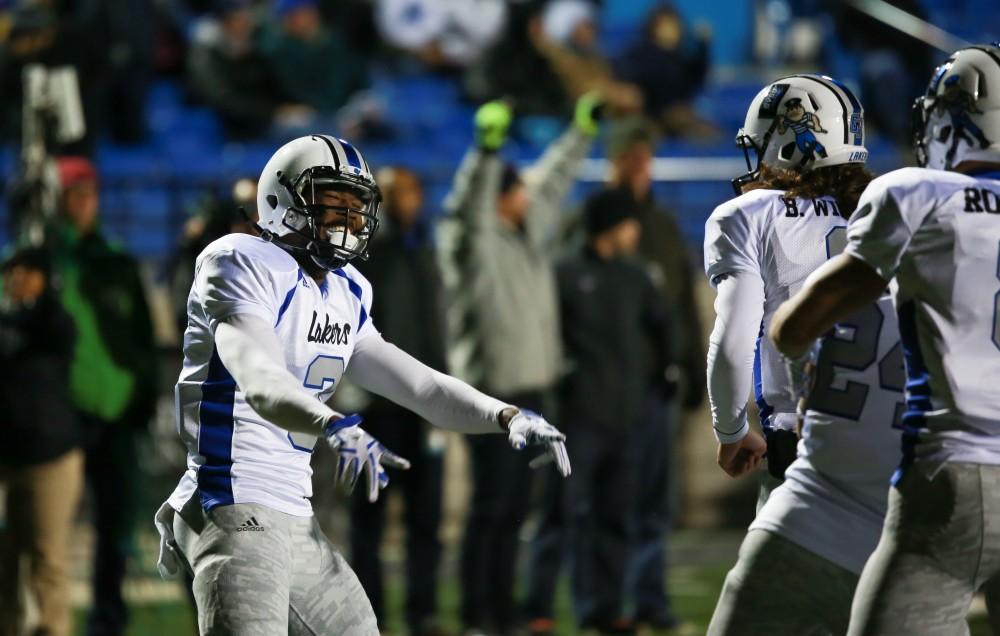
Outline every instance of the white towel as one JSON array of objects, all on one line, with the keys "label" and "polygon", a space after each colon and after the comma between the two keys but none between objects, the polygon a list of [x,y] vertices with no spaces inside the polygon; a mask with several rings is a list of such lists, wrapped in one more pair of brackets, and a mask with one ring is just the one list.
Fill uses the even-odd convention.
[{"label": "white towel", "polygon": [[171,580],[180,578],[183,563],[173,532],[173,522],[175,511],[168,503],[164,503],[155,514],[154,523],[160,535],[160,549],[157,564],[157,568],[162,578],[167,580]]}]

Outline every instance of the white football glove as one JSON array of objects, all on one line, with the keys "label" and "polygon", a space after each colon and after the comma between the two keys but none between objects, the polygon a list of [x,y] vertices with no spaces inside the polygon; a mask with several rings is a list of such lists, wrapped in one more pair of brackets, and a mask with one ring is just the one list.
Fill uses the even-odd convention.
[{"label": "white football glove", "polygon": [[335,483],[345,485],[349,491],[353,490],[362,471],[368,472],[368,499],[371,503],[377,500],[380,489],[385,487],[389,480],[383,465],[405,470],[410,468],[410,463],[405,459],[389,451],[377,440],[359,426],[362,420],[360,415],[354,414],[329,422],[323,430],[330,446],[338,457],[338,462]]},{"label": "white football glove", "polygon": [[528,445],[546,445],[546,453],[532,460],[529,466],[536,468],[550,461],[555,461],[557,469],[562,476],[566,477],[572,472],[565,444],[566,436],[538,414],[527,410],[521,410],[510,419],[508,426],[508,440],[513,447],[519,450],[523,449]]}]

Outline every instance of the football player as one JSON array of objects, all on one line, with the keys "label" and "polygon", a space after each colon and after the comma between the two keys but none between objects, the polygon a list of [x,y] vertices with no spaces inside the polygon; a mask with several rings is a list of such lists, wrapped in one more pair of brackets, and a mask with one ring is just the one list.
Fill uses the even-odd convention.
[{"label": "football player", "polygon": [[[865,560],[876,545],[884,511],[885,485],[892,468],[899,435],[873,424],[892,417],[902,394],[902,363],[896,324],[884,306],[870,305],[824,341],[817,363],[817,385],[799,439],[797,405],[782,363],[772,345],[761,337],[778,305],[798,290],[817,267],[841,250],[846,240],[846,219],[872,175],[866,170],[862,107],[852,93],[836,80],[823,76],[802,75],[783,78],[764,88],[753,101],[737,141],[745,150],[757,153],[758,169],[735,181],[744,194],[714,210],[706,229],[706,270],[717,290],[717,322],[709,344],[709,377],[713,422],[719,441],[719,462],[729,475],[740,476],[759,466],[766,449],[769,474],[758,513],[742,545],[738,562],[728,575],[709,628],[712,635],[845,633],[853,592]],[[812,130],[824,153],[802,145],[800,132],[782,124],[790,111],[798,118],[829,122]],[[766,441],[748,427],[745,398],[753,384]]]},{"label": "football player", "polygon": [[391,453],[362,429],[360,416],[335,413],[327,404],[345,373],[361,387],[399,403],[434,424],[465,433],[505,433],[515,448],[541,443],[564,476],[570,471],[562,434],[541,417],[492,398],[451,377],[428,368],[381,338],[370,314],[373,289],[349,261],[368,257],[368,246],[378,226],[379,189],[363,156],[351,144],[328,135],[313,135],[293,140],[278,150],[263,169],[258,190],[259,236],[232,234],[211,243],[198,258],[195,279],[188,300],[188,327],[184,336],[184,365],[176,387],[178,430],[188,449],[188,469],[155,520],[161,533],[161,572],[174,575],[184,566],[192,576],[201,632],[215,634],[378,634],[375,617],[361,585],[337,549],[326,540],[312,514],[310,457],[317,438],[324,438],[339,458],[336,479],[351,487],[361,478],[372,502],[388,481],[384,466],[408,468],[406,460]]},{"label": "football player", "polygon": [[[965,617],[975,591],[1000,576],[1000,254],[1000,46],[990,45],[961,48],[933,73],[927,92],[915,101],[915,143],[919,168],[901,168],[877,179],[866,189],[850,221],[846,251],[823,267],[800,292],[779,309],[770,327],[776,347],[793,359],[806,351],[812,341],[838,320],[878,298],[891,280],[906,364],[906,408],[902,418],[902,460],[892,477],[887,514],[879,545],[865,566],[853,603],[849,634],[967,634]],[[964,112],[956,115],[956,104],[963,104]]]}]

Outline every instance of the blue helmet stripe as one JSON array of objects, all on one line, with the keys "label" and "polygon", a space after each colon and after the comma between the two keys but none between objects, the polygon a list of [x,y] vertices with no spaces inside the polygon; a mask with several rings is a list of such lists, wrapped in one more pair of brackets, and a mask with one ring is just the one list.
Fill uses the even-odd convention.
[{"label": "blue helmet stripe", "polygon": [[[828,80],[843,91],[846,95],[854,111],[851,115],[852,119],[855,115],[860,118],[863,111],[861,103],[847,86],[840,81],[832,77],[826,76],[821,76]],[[859,120],[859,124],[854,132],[854,145],[862,145],[862,132]]]},{"label": "blue helmet stripe", "polygon": [[351,144],[342,139],[337,139],[341,144],[349,165],[360,170],[364,170],[359,153],[355,150]]}]

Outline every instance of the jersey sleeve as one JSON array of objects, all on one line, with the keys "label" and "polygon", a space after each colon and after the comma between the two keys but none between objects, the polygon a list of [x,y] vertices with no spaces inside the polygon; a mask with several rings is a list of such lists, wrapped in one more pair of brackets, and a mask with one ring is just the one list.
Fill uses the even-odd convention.
[{"label": "jersey sleeve", "polygon": [[739,272],[760,273],[758,253],[758,240],[751,220],[742,208],[730,202],[716,208],[706,223],[704,251],[704,263],[705,271],[714,288],[719,276]]},{"label": "jersey sleeve", "polygon": [[260,318],[271,325],[275,324],[280,305],[278,287],[273,275],[265,265],[251,256],[234,249],[226,249],[203,255],[197,266],[194,284],[196,291],[202,300],[210,328],[214,332],[218,323],[236,315],[248,315]]},{"label": "jersey sleeve", "polygon": [[846,253],[867,263],[884,279],[889,280],[893,278],[914,235],[935,207],[932,196],[921,185],[920,175],[916,169],[905,169],[890,173],[871,182],[860,198],[857,209],[849,220]]}]

